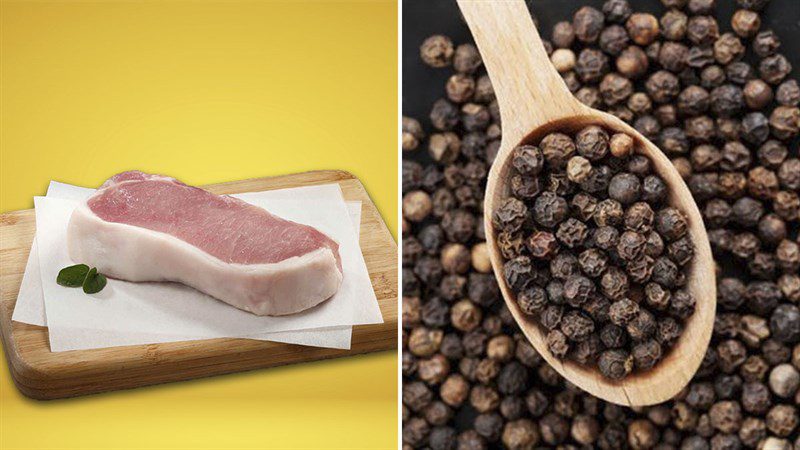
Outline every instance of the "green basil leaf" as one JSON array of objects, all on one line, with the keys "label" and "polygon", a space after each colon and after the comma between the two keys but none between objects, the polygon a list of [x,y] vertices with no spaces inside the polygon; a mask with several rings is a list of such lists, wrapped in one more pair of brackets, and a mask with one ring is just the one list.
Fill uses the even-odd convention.
[{"label": "green basil leaf", "polygon": [[79,264],[64,268],[59,273],[57,277],[57,284],[67,287],[81,287],[90,269],[86,264]]},{"label": "green basil leaf", "polygon": [[83,291],[87,294],[92,294],[100,292],[106,285],[107,281],[106,277],[102,274],[98,273],[96,268],[91,268],[87,274],[83,283]]}]

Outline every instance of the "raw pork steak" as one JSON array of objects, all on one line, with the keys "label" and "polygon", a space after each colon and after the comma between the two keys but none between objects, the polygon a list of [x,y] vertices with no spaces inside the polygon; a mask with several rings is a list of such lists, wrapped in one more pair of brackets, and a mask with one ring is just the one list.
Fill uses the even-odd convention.
[{"label": "raw pork steak", "polygon": [[186,185],[172,178],[135,171],[121,173],[106,181],[96,193],[74,210],[68,228],[68,246],[70,257],[76,262],[98,267],[98,271],[114,278],[137,282],[152,281],[175,281],[188,285],[238,308],[260,315],[287,315],[310,308],[331,297],[339,288],[343,275],[337,243],[317,229],[279,218],[262,209],[235,198],[216,195],[199,188]]}]

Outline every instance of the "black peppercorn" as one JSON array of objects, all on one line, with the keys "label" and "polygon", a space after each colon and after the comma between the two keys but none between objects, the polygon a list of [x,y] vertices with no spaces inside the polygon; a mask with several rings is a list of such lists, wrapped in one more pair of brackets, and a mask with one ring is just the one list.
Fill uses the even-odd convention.
[{"label": "black peppercorn", "polygon": [[659,34],[659,22],[653,15],[645,13],[635,13],[630,16],[626,22],[626,26],[628,33],[636,44],[644,46],[651,44]]},{"label": "black peppercorn", "polygon": [[671,299],[671,292],[657,283],[650,282],[645,287],[645,300],[648,306],[656,310],[662,311],[667,309]]},{"label": "black peppercorn", "polygon": [[580,131],[575,137],[575,145],[580,155],[592,161],[596,161],[601,159],[607,155],[609,147],[608,139],[608,133],[600,127],[594,126],[589,126]]},{"label": "black peppercorn", "polygon": [[681,238],[686,234],[688,227],[687,221],[682,213],[676,209],[671,207],[667,207],[658,211],[655,218],[655,227],[658,232],[668,240],[672,241]]},{"label": "black peppercorn", "polygon": [[574,307],[579,307],[587,301],[593,294],[595,290],[595,284],[589,279],[580,275],[573,275],[565,279],[563,295],[565,301],[570,305]]},{"label": "black peppercorn", "polygon": [[486,106],[473,103],[465,103],[461,109],[461,121],[462,125],[466,131],[470,131],[485,130],[491,120],[490,111]]},{"label": "black peppercorn", "polygon": [[618,380],[623,378],[629,374],[633,369],[634,362],[632,356],[628,353],[624,351],[616,349],[610,349],[601,353],[598,362],[599,369],[602,375],[613,380]]},{"label": "black peppercorn", "polygon": [[571,22],[564,21],[556,23],[553,28],[551,36],[551,41],[556,48],[570,48],[575,40],[575,30]]},{"label": "black peppercorn", "polygon": [[533,257],[537,259],[545,260],[550,259],[555,256],[559,249],[559,245],[555,235],[552,233],[545,231],[536,231],[526,240],[525,244]]},{"label": "black peppercorn", "polygon": [[441,99],[435,102],[431,110],[430,117],[431,122],[436,129],[446,131],[453,129],[459,121],[459,110],[454,104],[445,99]]},{"label": "black peppercorn", "polygon": [[610,299],[615,300],[621,300],[628,294],[629,282],[627,275],[623,271],[616,267],[609,267],[600,279],[600,287],[603,294]]},{"label": "black peppercorn", "polygon": [[761,23],[760,17],[756,12],[745,9],[740,9],[735,12],[731,20],[731,25],[734,31],[740,36],[746,38],[754,36],[759,30]]},{"label": "black peppercorn", "polygon": [[783,106],[798,106],[800,103],[800,84],[798,84],[797,80],[786,80],[779,85],[776,91],[776,101]]},{"label": "black peppercorn", "polygon": [[532,199],[541,192],[541,187],[538,178],[530,176],[516,175],[512,177],[510,184],[511,190],[514,196],[521,199]]},{"label": "black peppercorn", "polygon": [[[402,149],[405,151],[411,151],[416,149],[419,145],[420,141],[424,139],[425,134],[420,123],[416,119],[404,116],[402,117]],[[405,171],[405,160],[404,162],[404,173]]]},{"label": "black peppercorn", "polygon": [[420,446],[424,444],[430,431],[430,426],[423,418],[413,417],[407,421],[404,421],[402,435],[403,442],[412,446]]},{"label": "black peppercorn", "polygon": [[603,250],[607,251],[615,248],[618,242],[619,236],[619,231],[612,226],[599,226],[594,232],[592,238],[594,245]]},{"label": "black peppercorn", "polygon": [[544,327],[551,330],[555,329],[559,326],[564,312],[564,308],[559,305],[549,305],[541,314],[539,318],[540,321]]},{"label": "black peppercorn", "polygon": [[495,212],[493,216],[493,221],[496,227],[503,231],[514,232],[520,229],[528,217],[528,210],[522,202],[512,197],[505,200]]},{"label": "black peppercorn", "polygon": [[632,354],[635,367],[640,370],[648,370],[654,367],[661,358],[662,356],[662,346],[656,341],[651,339],[640,343],[633,347]]},{"label": "black peppercorn", "polygon": [[710,105],[711,111],[719,117],[725,118],[736,115],[744,109],[745,101],[743,90],[738,86],[731,84],[725,84],[712,90],[710,96]]},{"label": "black peppercorn", "polygon": [[783,188],[796,191],[800,190],[800,159],[796,158],[789,158],[784,161],[778,169],[777,174],[778,180]]},{"label": "black peppercorn", "polygon": [[800,133],[800,107],[777,106],[772,112],[769,119],[769,123],[772,135],[781,140],[791,140]]},{"label": "black peppercorn", "polygon": [[694,311],[695,305],[695,300],[692,295],[685,290],[681,289],[674,292],[670,302],[669,309],[670,313],[676,317],[681,319],[685,319],[691,315]]},{"label": "black peppercorn", "polygon": [[645,236],[639,233],[632,231],[624,231],[620,237],[616,250],[617,255],[629,264],[635,260],[641,258],[644,252],[647,240]]},{"label": "black peppercorn", "polygon": [[709,65],[703,68],[700,75],[701,82],[701,86],[707,89],[717,87],[721,85],[725,82],[726,75],[724,70],[720,66],[716,65]]},{"label": "black peppercorn", "polygon": [[713,98],[712,98],[707,90],[699,86],[689,86],[680,93],[677,98],[677,102],[678,112],[685,116],[695,116],[705,113],[709,107]]},{"label": "black peppercorn", "polygon": [[456,49],[453,58],[453,67],[457,72],[469,74],[474,73],[482,64],[482,60],[477,48],[471,43],[459,45]]},{"label": "black peppercorn", "polygon": [[717,22],[713,17],[700,15],[690,17],[687,27],[687,37],[693,44],[704,45],[712,44],[719,36],[719,31]]},{"label": "black peppercorn", "polygon": [[656,232],[652,231],[647,234],[647,241],[645,245],[644,253],[648,256],[654,258],[659,256],[663,253],[664,249],[664,243],[662,237]]},{"label": "black peppercorn", "polygon": [[777,85],[791,72],[792,68],[786,57],[780,54],[776,54],[763,58],[759,64],[759,72],[762,78],[767,82],[771,84]]},{"label": "black peppercorn", "polygon": [[745,48],[738,37],[732,33],[723,33],[713,44],[715,60],[719,63],[725,65],[742,57],[745,51]]},{"label": "black peppercorn", "polygon": [[585,48],[580,52],[576,61],[575,72],[583,83],[595,83],[600,81],[605,74],[609,72],[609,58],[602,51],[590,48]]},{"label": "black peppercorn", "polygon": [[532,281],[533,274],[530,259],[525,256],[519,256],[505,263],[503,269],[505,280],[513,290],[521,290],[527,287]]},{"label": "black peppercorn", "polygon": [[601,49],[608,54],[615,56],[624,50],[629,44],[629,38],[628,33],[625,28],[619,25],[610,25],[601,32],[598,43]]},{"label": "black peppercorn", "polygon": [[609,349],[620,348],[626,345],[627,341],[627,334],[623,327],[612,324],[606,324],[600,331],[599,335],[602,342]]},{"label": "black peppercorn", "polygon": [[629,173],[621,173],[613,177],[609,184],[608,191],[609,197],[620,202],[622,205],[628,205],[638,200],[641,194],[641,183],[638,177]]},{"label": "black peppercorn", "polygon": [[[682,274],[676,264],[666,257],[658,257],[655,261],[652,271],[652,280],[667,288],[674,288],[680,286],[685,281]],[[673,304],[675,299],[673,294]]]},{"label": "black peppercorn", "polygon": [[659,21],[661,32],[665,39],[673,41],[680,41],[685,37],[688,25],[688,15],[677,9],[670,9],[662,15]]},{"label": "black peppercorn", "polygon": [[530,286],[518,295],[517,300],[521,310],[525,313],[531,315],[536,314],[541,312],[547,304],[548,300],[546,292],[541,288],[537,286]]},{"label": "black peppercorn", "polygon": [[615,62],[617,71],[622,75],[631,79],[637,79],[647,72],[649,65],[647,56],[643,50],[637,46],[629,46],[618,55]]},{"label": "black peppercorn", "polygon": [[700,115],[702,116],[692,117],[686,120],[684,124],[686,134],[689,139],[699,143],[709,142],[715,137],[716,129],[714,121],[708,116]]},{"label": "black peppercorn", "polygon": [[525,145],[515,148],[512,160],[513,167],[521,174],[526,175],[537,175],[542,169],[544,165],[544,158],[541,151],[536,147],[528,145]]},{"label": "black peppercorn", "polygon": [[604,272],[608,265],[608,258],[605,253],[598,249],[587,249],[580,254],[578,260],[582,271],[587,275],[594,278],[599,277]]},{"label": "black peppercorn", "polygon": [[640,309],[639,313],[631,320],[627,324],[625,328],[631,338],[632,339],[637,342],[641,342],[650,338],[655,334],[657,326],[657,322],[652,313],[644,309]]},{"label": "black peppercorn", "polygon": [[593,166],[588,176],[583,181],[579,183],[580,188],[588,193],[595,194],[600,193],[607,189],[608,184],[612,175],[611,169],[605,165]]},{"label": "black peppercorn", "polygon": [[689,52],[689,48],[682,44],[677,42],[665,42],[661,47],[658,54],[658,63],[664,68],[674,73],[680,73],[686,66]]},{"label": "black peppercorn", "polygon": [[751,65],[743,61],[738,61],[728,64],[725,68],[725,72],[727,80],[733,83],[742,85],[748,81],[757,77],[755,70]]},{"label": "black peppercorn", "polygon": [[646,82],[645,87],[652,100],[658,103],[665,103],[670,101],[678,95],[679,91],[679,81],[676,76],[669,72],[665,71],[659,71],[650,76]]},{"label": "black peppercorn", "polygon": [[694,248],[691,240],[686,237],[684,237],[669,244],[667,248],[668,257],[674,262],[680,266],[687,264],[691,260],[694,255]]},{"label": "black peppercorn", "polygon": [[491,441],[495,441],[499,438],[502,431],[503,423],[502,419],[499,414],[493,413],[485,413],[477,416],[474,421],[474,429],[478,434]]},{"label": "black peppercorn", "polygon": [[576,37],[582,42],[587,43],[595,42],[598,38],[603,27],[604,17],[602,13],[596,9],[588,6],[584,6],[575,13],[572,22]]},{"label": "black peppercorn", "polygon": [[605,16],[606,20],[612,23],[623,23],[632,14],[633,10],[627,0],[606,0],[603,5],[602,11]]},{"label": "black peppercorn", "polygon": [[475,89],[475,93],[473,99],[477,102],[486,104],[490,103],[495,100],[495,96],[493,88],[490,80],[487,75],[483,75],[477,78]]},{"label": "black peppercorn", "polygon": [[448,99],[456,103],[463,103],[468,101],[473,97],[475,89],[475,82],[473,78],[467,75],[461,74],[455,74],[448,79],[445,90],[446,88]]},{"label": "black peppercorn", "polygon": [[442,227],[447,238],[454,242],[464,243],[470,240],[474,234],[476,226],[476,219],[474,215],[462,210],[455,210],[446,212],[442,218]]},{"label": "black peppercorn", "polygon": [[782,304],[775,308],[770,318],[770,330],[774,338],[781,342],[789,344],[795,344],[800,342],[800,310],[797,306],[789,304]]},{"label": "black peppercorn", "polygon": [[681,333],[681,325],[675,320],[671,318],[666,318],[658,322],[656,333],[656,339],[662,346],[671,347],[677,340]]},{"label": "black peppercorn", "polygon": [[591,108],[598,108],[603,104],[603,100],[600,94],[600,90],[592,87],[584,86],[578,90],[575,94],[575,98],[582,103],[587,106]]},{"label": "black peppercorn", "polygon": [[533,218],[539,225],[550,228],[554,227],[566,218],[568,211],[568,205],[565,199],[551,192],[543,192],[535,201],[533,208]]},{"label": "black peppercorn", "polygon": [[574,310],[567,313],[562,319],[560,329],[562,333],[566,336],[569,341],[574,342],[582,342],[588,339],[594,330],[594,322],[587,316],[577,311]]},{"label": "black peppercorn", "polygon": [[423,61],[432,67],[440,68],[445,67],[451,64],[454,53],[453,43],[448,37],[440,35],[434,35],[426,39],[420,47],[420,55]]},{"label": "black peppercorn", "polygon": [[659,135],[658,142],[660,148],[669,153],[679,154],[688,153],[690,144],[689,140],[683,129],[676,127],[670,127],[663,129]]}]

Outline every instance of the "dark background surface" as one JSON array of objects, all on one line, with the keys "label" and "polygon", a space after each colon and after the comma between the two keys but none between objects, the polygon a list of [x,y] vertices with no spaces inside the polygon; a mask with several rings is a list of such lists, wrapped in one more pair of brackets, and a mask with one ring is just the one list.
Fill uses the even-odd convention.
[{"label": "dark background surface", "polygon": [[[402,21],[402,106],[404,115],[418,118],[427,132],[432,130],[428,117],[431,105],[438,98],[445,97],[444,86],[447,79],[453,72],[451,68],[434,69],[424,64],[419,57],[419,46],[431,34],[444,34],[452,39],[455,45],[472,41],[468,28],[462,19],[455,0],[403,0]],[[772,28],[782,40],[780,51],[792,62],[793,70],[789,77],[797,78],[800,71],[800,0],[772,0],[762,13],[762,30]],[[605,0],[527,0],[530,9],[537,20],[542,38],[549,40],[553,24],[563,20],[571,20],[574,12],[583,5],[590,5],[600,9]],[[720,33],[731,31],[730,19],[736,8],[734,0],[717,0],[716,17],[720,27]],[[629,0],[634,11],[651,13],[659,17],[666,11],[659,0]],[[421,150],[414,153],[413,159],[421,159],[426,152]]]}]

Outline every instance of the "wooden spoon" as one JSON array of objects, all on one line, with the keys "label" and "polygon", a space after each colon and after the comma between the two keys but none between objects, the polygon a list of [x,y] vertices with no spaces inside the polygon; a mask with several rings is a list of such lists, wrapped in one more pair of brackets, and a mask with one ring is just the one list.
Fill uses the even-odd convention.
[{"label": "wooden spoon", "polygon": [[[520,327],[532,344],[551,366],[572,383],[595,396],[620,405],[637,406],[656,404],[670,399],[686,386],[702,362],[712,331],[716,301],[715,271],[708,238],[697,206],[684,182],[669,160],[658,148],[630,126],[614,116],[585,106],[573,97],[560,76],[552,66],[525,4],[522,0],[500,1],[458,0],[459,6],[474,37],[494,87],[501,113],[503,136],[499,152],[489,173],[484,207],[486,236],[492,265],[506,303]],[[597,369],[554,357],[548,349],[543,328],[519,309],[502,273],[503,260],[496,243],[492,215],[503,199],[509,196],[509,186],[512,149],[522,143],[534,143],[550,132],[561,131],[569,134],[591,124],[632,136],[636,144],[636,151],[649,157],[655,172],[663,178],[669,187],[669,203],[686,214],[695,251],[694,259],[689,268],[686,287],[696,300],[696,312],[686,321],[684,331],[675,345],[655,368],[641,373],[635,372],[619,382],[602,377]]]}]

